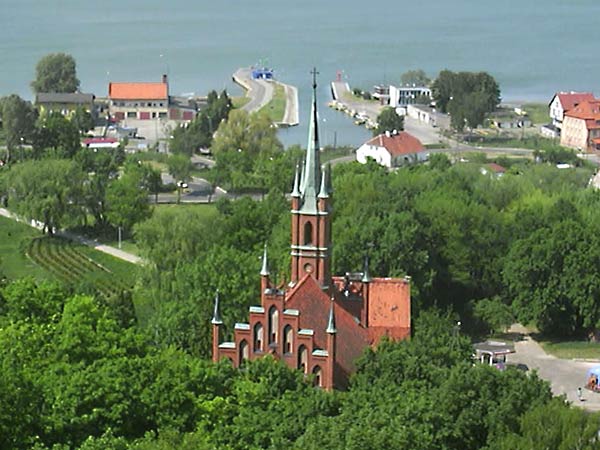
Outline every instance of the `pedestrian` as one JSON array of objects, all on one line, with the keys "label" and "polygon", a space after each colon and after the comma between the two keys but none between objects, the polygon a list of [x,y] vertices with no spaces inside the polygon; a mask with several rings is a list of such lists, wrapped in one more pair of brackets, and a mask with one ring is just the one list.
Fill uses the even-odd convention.
[{"label": "pedestrian", "polygon": [[583,388],[579,387],[577,389],[577,396],[580,402],[583,401],[582,394],[582,389]]}]

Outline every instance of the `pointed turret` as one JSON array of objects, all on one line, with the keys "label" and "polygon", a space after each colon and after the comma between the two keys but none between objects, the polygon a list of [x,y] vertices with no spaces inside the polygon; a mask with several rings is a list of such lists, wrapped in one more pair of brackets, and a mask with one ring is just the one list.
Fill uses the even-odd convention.
[{"label": "pointed turret", "polygon": [[365,256],[364,263],[363,271],[363,275],[361,281],[364,283],[369,283],[372,281],[372,277],[370,276],[369,269],[369,260],[368,256]]},{"label": "pointed turret", "polygon": [[338,332],[337,331],[335,323],[334,302],[335,303],[333,298],[332,297],[331,302],[329,316],[328,321],[328,325],[326,331],[326,333],[331,334],[335,334]]},{"label": "pointed turret", "polygon": [[315,68],[312,72],[313,78],[313,92],[311,113],[308,142],[301,180],[300,189],[302,199],[301,212],[316,213],[317,209],[317,193],[319,189],[319,184],[321,180],[319,153],[319,143],[318,120],[316,93],[317,84],[316,79],[317,72]]},{"label": "pointed turret", "polygon": [[268,269],[267,252],[267,245],[265,242],[262,263],[262,267],[260,273],[261,277],[266,277],[270,274]]},{"label": "pointed turret", "polygon": [[214,301],[214,306],[213,317],[211,321],[212,325],[222,325],[223,323],[220,315],[219,298],[219,291],[217,290]]},{"label": "pointed turret", "polygon": [[322,170],[322,175],[321,180],[320,191],[318,197],[319,198],[328,198],[329,196],[330,190],[328,184],[328,176],[329,168],[327,165],[323,165]]},{"label": "pointed turret", "polygon": [[294,180],[293,189],[291,195],[293,197],[300,197],[299,182],[300,175],[299,172],[299,166],[297,163],[296,167]]}]

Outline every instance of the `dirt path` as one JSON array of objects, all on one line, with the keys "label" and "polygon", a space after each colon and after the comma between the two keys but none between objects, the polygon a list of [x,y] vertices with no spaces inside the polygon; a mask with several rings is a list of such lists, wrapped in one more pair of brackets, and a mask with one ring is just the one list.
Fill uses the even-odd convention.
[{"label": "dirt path", "polygon": [[526,364],[530,370],[537,370],[539,377],[551,383],[552,392],[556,395],[566,395],[566,398],[576,406],[592,411],[600,411],[600,393],[593,393],[583,388],[583,401],[579,401],[576,388],[585,386],[587,370],[591,367],[600,364],[599,362],[592,362],[560,359],[546,353],[540,345],[529,335],[528,330],[518,324],[511,326],[510,332],[521,334],[523,339],[515,343],[515,354],[509,356],[508,360],[512,362]]}]

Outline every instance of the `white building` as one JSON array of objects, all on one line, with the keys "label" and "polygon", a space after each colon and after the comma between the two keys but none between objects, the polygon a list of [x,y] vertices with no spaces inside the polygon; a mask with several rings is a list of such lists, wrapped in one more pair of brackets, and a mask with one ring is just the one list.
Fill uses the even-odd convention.
[{"label": "white building", "polygon": [[592,93],[586,92],[576,92],[572,91],[570,92],[560,92],[556,93],[549,104],[549,113],[553,125],[560,130],[564,119],[564,114],[585,101],[593,101],[594,97]]},{"label": "white building", "polygon": [[429,155],[425,148],[418,139],[406,132],[391,133],[387,132],[374,137],[359,147],[356,153],[358,162],[364,164],[371,158],[381,165],[389,168],[427,160]]},{"label": "white building", "polygon": [[389,105],[395,108],[418,103],[418,102],[423,103],[424,98],[431,100],[431,89],[423,86],[403,87],[389,86]]}]

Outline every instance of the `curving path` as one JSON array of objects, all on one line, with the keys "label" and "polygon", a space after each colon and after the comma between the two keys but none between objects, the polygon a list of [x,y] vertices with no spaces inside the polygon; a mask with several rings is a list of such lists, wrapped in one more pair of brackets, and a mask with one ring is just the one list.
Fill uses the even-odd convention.
[{"label": "curving path", "polygon": [[575,406],[591,411],[600,411],[600,393],[593,393],[583,388],[583,401],[579,401],[577,395],[577,388],[585,386],[587,370],[593,366],[598,365],[600,362],[560,359],[546,353],[543,349],[530,335],[527,329],[519,324],[514,324],[509,331],[522,335],[523,339],[515,343],[515,353],[507,357],[510,362],[526,364],[530,370],[537,370],[539,377],[549,382],[554,395],[564,395]]}]

